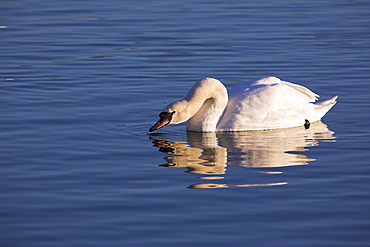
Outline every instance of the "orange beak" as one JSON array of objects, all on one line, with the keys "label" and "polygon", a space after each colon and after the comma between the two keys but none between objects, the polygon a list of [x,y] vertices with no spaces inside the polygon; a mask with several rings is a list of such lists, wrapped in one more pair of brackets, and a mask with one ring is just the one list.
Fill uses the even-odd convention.
[{"label": "orange beak", "polygon": [[157,123],[152,126],[149,130],[149,132],[151,132],[159,129],[169,124],[170,124],[172,118],[172,114],[175,112],[171,113],[163,112],[159,114],[160,119],[157,122]]}]

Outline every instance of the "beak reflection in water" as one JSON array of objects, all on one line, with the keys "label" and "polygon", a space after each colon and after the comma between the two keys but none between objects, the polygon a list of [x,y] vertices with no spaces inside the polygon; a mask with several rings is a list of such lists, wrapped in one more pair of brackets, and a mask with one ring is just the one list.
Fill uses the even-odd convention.
[{"label": "beak reflection in water", "polygon": [[[289,182],[283,181],[279,181],[279,177],[283,172],[283,167],[291,166],[306,165],[316,159],[309,158],[304,154],[309,147],[318,146],[320,141],[335,142],[333,132],[328,129],[326,125],[319,121],[311,124],[310,130],[300,127],[266,131],[230,132],[208,132],[204,133],[198,132],[187,132],[187,141],[172,140],[159,135],[151,135],[153,146],[159,148],[159,151],[169,155],[165,157],[166,163],[159,166],[167,167],[186,168],[186,173],[200,174],[199,179],[207,180],[207,183],[197,183],[186,187],[194,189],[209,188],[253,187],[258,186],[270,186],[285,185]],[[228,166],[244,167],[249,168],[260,168],[259,172],[266,174],[267,178],[275,180],[271,182],[236,184],[228,184],[215,182],[225,179]]]}]

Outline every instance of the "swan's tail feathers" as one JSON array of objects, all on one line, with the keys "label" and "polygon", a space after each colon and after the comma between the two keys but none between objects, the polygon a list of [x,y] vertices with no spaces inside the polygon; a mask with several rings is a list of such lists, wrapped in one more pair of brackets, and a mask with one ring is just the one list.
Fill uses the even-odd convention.
[{"label": "swan's tail feathers", "polygon": [[333,106],[337,103],[336,99],[338,98],[338,95],[335,96],[325,101],[320,102],[315,104],[316,108],[317,120],[320,120]]},{"label": "swan's tail feathers", "polygon": [[337,101],[336,100],[338,97],[338,95],[335,96],[325,101],[317,103],[314,105],[321,106],[325,106],[329,105],[330,107],[330,108],[335,105]]}]

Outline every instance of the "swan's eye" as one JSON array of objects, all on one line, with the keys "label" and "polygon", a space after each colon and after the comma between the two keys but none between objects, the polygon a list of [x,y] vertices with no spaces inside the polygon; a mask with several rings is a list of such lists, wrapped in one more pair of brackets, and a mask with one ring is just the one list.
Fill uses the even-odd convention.
[{"label": "swan's eye", "polygon": [[177,111],[173,111],[172,113],[166,112],[161,112],[159,115],[160,118],[164,118],[171,119],[173,114]]}]

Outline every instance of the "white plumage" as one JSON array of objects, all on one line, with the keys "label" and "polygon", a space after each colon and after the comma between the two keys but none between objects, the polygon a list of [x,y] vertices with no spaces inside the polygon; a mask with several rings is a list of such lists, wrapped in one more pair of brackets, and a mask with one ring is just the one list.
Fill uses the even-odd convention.
[{"label": "white plumage", "polygon": [[177,124],[183,122],[188,121],[187,129],[191,131],[200,131],[204,132],[221,131],[237,131],[260,130],[286,128],[290,127],[303,126],[306,120],[313,122],[320,120],[335,104],[338,96],[333,97],[325,101],[313,104],[319,96],[303,86],[283,81],[275,77],[268,77],[253,81],[241,83],[228,91],[219,80],[212,78],[206,78],[196,83],[190,90],[183,100],[178,101],[171,104],[166,107],[162,112],[167,114],[168,118],[161,118],[149,131],[153,131],[162,127],[168,124]]}]

